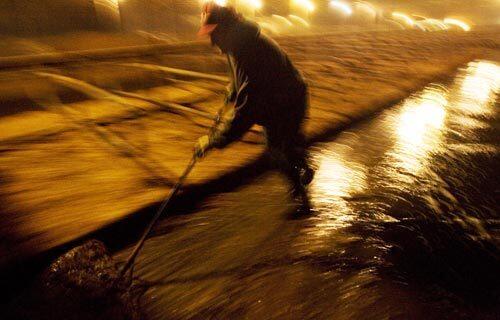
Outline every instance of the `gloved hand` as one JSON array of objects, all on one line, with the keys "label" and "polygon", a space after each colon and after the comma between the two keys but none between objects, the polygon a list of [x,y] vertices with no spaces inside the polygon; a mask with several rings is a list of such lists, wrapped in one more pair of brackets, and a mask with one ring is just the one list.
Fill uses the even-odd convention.
[{"label": "gloved hand", "polygon": [[204,156],[207,151],[211,148],[210,143],[210,139],[208,135],[203,135],[205,136],[200,137],[195,145],[194,151],[196,155],[196,156],[200,158]]}]

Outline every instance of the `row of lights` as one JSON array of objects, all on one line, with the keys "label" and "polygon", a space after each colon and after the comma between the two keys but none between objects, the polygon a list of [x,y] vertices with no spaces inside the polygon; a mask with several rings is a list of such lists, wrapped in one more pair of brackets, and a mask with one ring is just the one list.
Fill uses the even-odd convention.
[{"label": "row of lights", "polygon": [[[472,28],[466,22],[452,18],[446,18],[443,20],[424,18],[425,21],[436,26],[441,29],[447,29],[451,26],[458,27],[465,31],[469,31]],[[347,16],[351,16],[353,13],[353,9],[351,5],[340,0],[331,0],[328,5],[333,9],[338,11]],[[393,12],[392,17],[393,19],[411,27],[414,27],[418,23],[408,15],[400,12]],[[314,4],[311,0],[292,0],[292,4],[304,10],[308,15],[313,12],[316,8]],[[242,4],[246,5],[255,10],[260,10],[263,6],[262,0],[239,0]],[[361,6],[366,10],[371,11],[375,16],[376,12],[374,6],[369,3],[364,1],[356,2],[356,4]],[[227,5],[227,0],[215,0],[216,4],[223,6]]]},{"label": "row of lights", "polygon": [[[451,26],[455,26],[460,28],[465,31],[470,31],[471,27],[463,21],[457,19],[451,18],[446,18],[442,21],[437,19],[425,18],[424,21],[433,24],[441,29],[447,29]],[[402,21],[405,24],[411,27],[415,26],[417,22],[409,16],[403,13],[397,12],[392,12],[392,18],[398,21]]]},{"label": "row of lights", "polygon": [[[248,6],[254,9],[254,10],[258,10],[262,8],[263,6],[263,2],[260,0],[240,0],[243,4]],[[229,3],[228,2],[227,0],[204,0],[201,2],[208,2],[212,1],[216,3],[217,5],[221,6],[225,6]]]}]

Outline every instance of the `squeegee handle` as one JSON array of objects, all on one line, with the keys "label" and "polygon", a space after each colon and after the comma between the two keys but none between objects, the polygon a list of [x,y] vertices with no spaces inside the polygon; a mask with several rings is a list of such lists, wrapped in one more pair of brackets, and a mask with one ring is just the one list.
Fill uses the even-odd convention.
[{"label": "squeegee handle", "polygon": [[[198,159],[197,153],[193,153],[192,157],[189,163],[175,185],[171,190],[167,198],[163,201],[137,243],[133,251],[128,258],[124,265],[119,272],[118,276],[117,281],[122,278],[125,274],[132,266],[138,254],[142,248],[147,237],[156,223],[159,218],[168,205],[170,201],[177,193],[183,184],[185,180],[194,167]],[[213,124],[209,131],[209,135],[213,134],[222,120],[222,114],[224,109],[226,106],[225,104],[217,113],[217,115]]]},{"label": "squeegee handle", "polygon": [[119,278],[121,278],[132,265],[134,262],[136,257],[143,246],[146,239],[149,234],[159,218],[171,200],[176,194],[184,182],[187,177],[194,167],[198,158],[194,153],[188,165],[180,177],[175,185],[171,190],[168,196],[162,203],[156,212],[154,216],[145,230],[142,236],[134,248],[133,252],[130,255],[125,264],[122,268],[119,273]]}]

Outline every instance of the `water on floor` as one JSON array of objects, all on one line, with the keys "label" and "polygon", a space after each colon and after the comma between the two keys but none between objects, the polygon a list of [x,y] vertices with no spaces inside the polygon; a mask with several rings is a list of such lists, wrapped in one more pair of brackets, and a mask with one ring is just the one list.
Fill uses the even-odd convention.
[{"label": "water on floor", "polygon": [[[255,181],[236,190],[211,197],[200,211],[164,219],[147,242],[136,268],[136,274],[151,285],[143,298],[146,315],[152,319],[469,319],[494,319],[498,314],[500,257],[499,253],[500,141],[500,125],[498,98],[500,86],[500,65],[487,61],[474,61],[459,71],[450,82],[433,84],[373,118],[312,147],[313,158],[319,168],[310,189],[314,210],[309,216],[297,216],[287,197],[285,180],[276,173],[268,172]],[[130,248],[117,254],[116,258],[123,259]]]}]

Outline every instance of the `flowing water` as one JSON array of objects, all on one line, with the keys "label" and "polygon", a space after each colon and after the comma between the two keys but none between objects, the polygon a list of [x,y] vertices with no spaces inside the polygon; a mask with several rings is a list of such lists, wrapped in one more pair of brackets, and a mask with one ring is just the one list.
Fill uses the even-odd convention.
[{"label": "flowing water", "polygon": [[[319,169],[310,190],[315,212],[308,216],[297,216],[288,201],[283,177],[271,172],[237,190],[212,197],[201,210],[189,214],[164,219],[147,242],[136,268],[136,274],[151,284],[143,299],[146,315],[152,319],[496,319],[499,313],[499,269],[500,127],[498,96],[500,85],[500,65],[487,61],[475,61],[462,68],[450,82],[432,84],[397,105],[325,142],[312,146],[312,154]],[[116,254],[121,260],[131,249]]]},{"label": "flowing water", "polygon": [[[450,81],[431,84],[398,104],[312,147],[311,153],[318,170],[310,189],[314,211],[309,215],[299,215],[288,197],[286,181],[278,173],[250,167],[203,187],[209,191],[188,190],[157,225],[138,258],[135,269],[144,315],[147,319],[493,319],[500,319],[500,219],[500,121],[498,97],[500,89],[500,64],[479,59],[460,69]],[[116,226],[100,233],[113,248],[116,261],[124,261],[131,250],[131,245],[147,216],[138,214],[143,220],[136,226],[131,218],[127,227]],[[18,299],[12,299],[11,308],[31,311],[29,319],[36,317],[41,295],[27,287],[28,295],[35,295],[33,306],[17,305]],[[68,295],[61,294],[61,301],[52,301],[53,305],[68,304]],[[71,318],[85,319],[78,311]],[[229,147],[225,152],[229,156],[236,156]],[[28,281],[19,280],[21,288]]]}]

